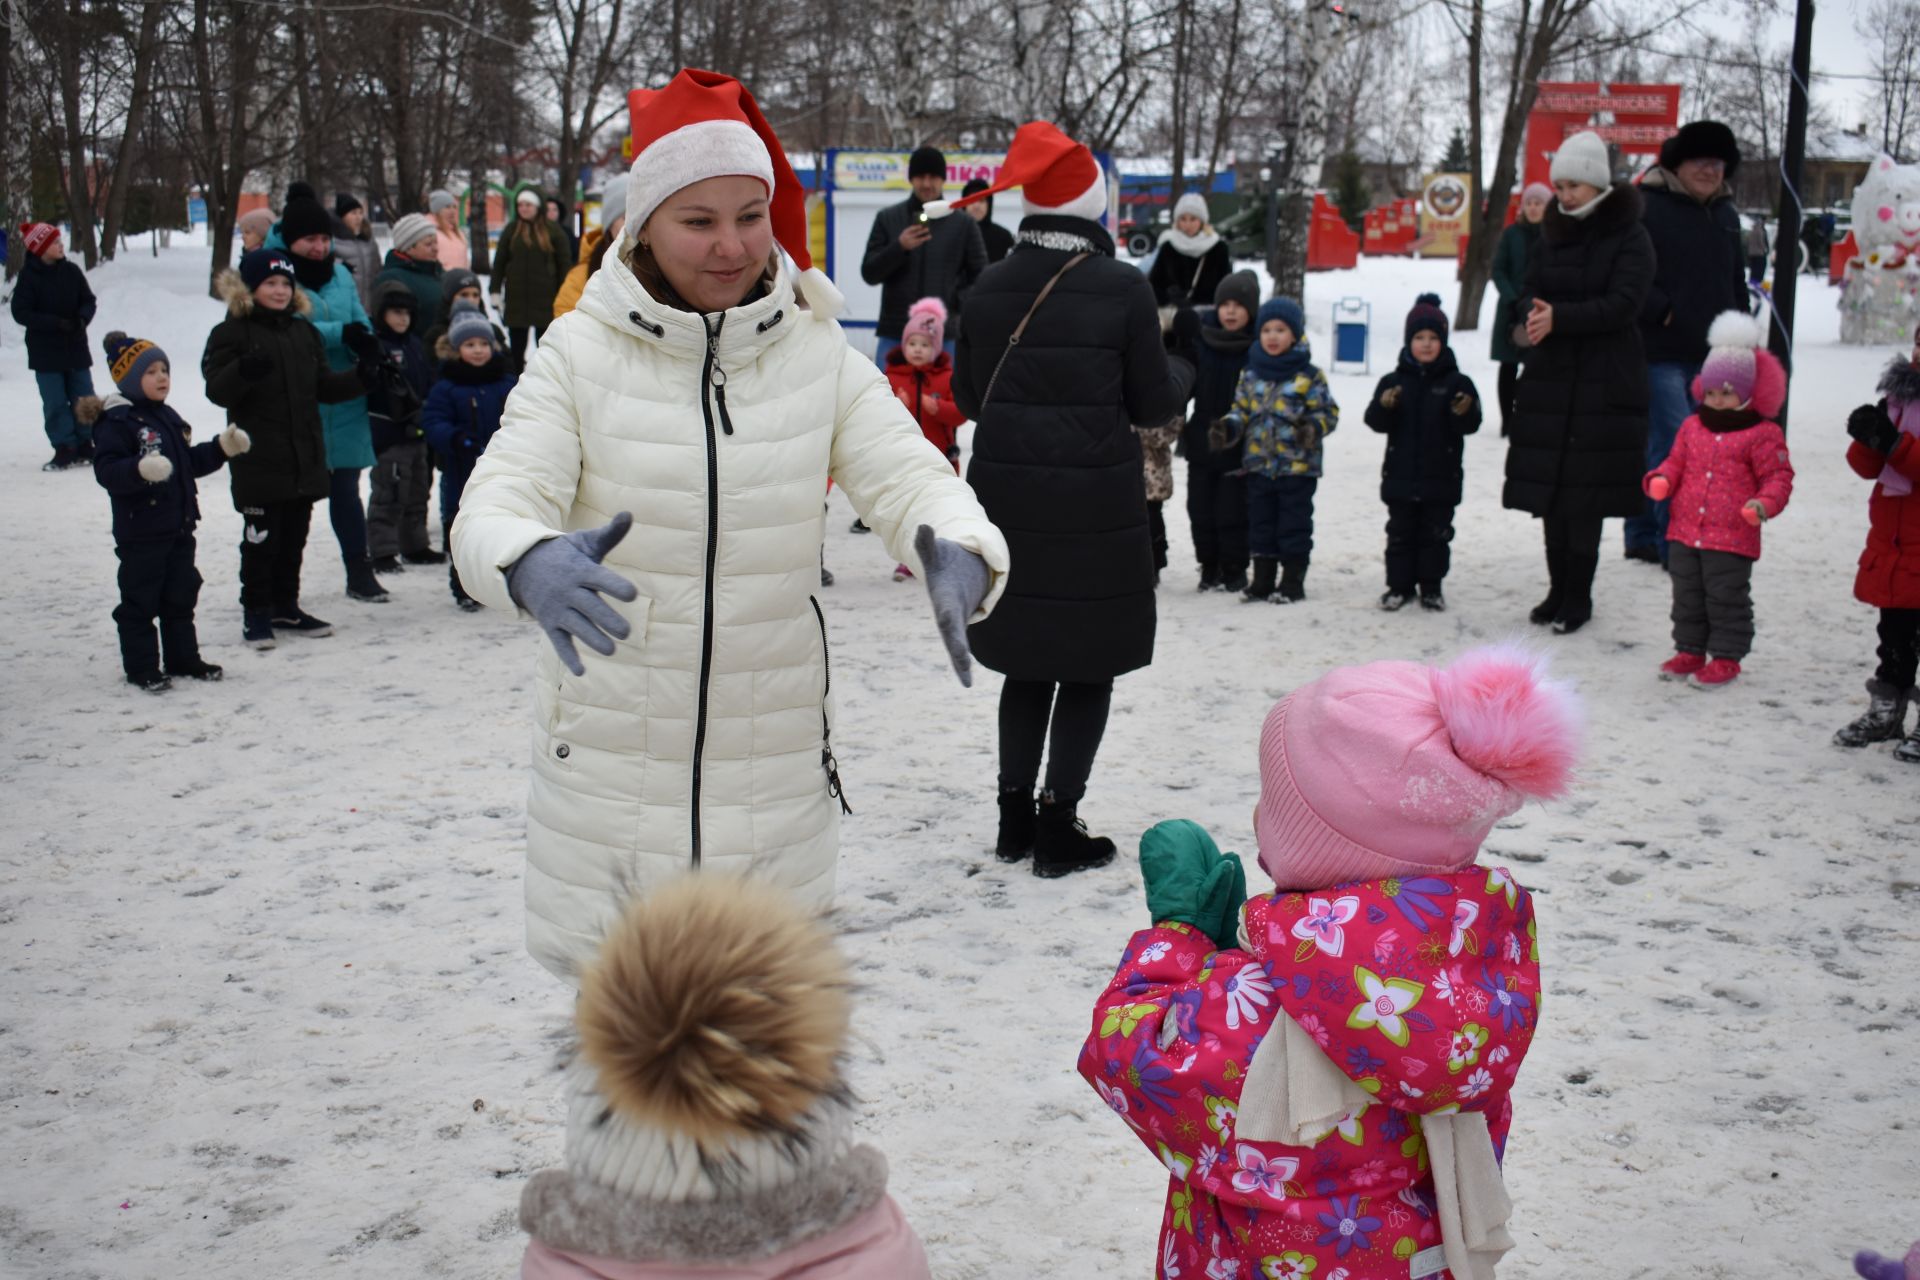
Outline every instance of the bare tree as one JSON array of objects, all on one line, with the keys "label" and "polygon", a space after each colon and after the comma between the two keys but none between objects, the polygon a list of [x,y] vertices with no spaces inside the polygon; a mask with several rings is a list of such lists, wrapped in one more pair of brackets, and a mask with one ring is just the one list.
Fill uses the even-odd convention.
[{"label": "bare tree", "polygon": [[1920,143],[1920,0],[1873,0],[1856,14],[1855,29],[1865,45],[1877,83],[1873,91],[1880,120],[1880,147],[1883,152],[1904,160],[1913,160]]},{"label": "bare tree", "polygon": [[160,48],[160,23],[164,6],[150,0],[140,5],[139,25],[131,33],[129,84],[121,129],[110,174],[102,228],[102,257],[113,258],[126,213],[128,199],[142,154],[141,142],[152,95],[153,75]]}]

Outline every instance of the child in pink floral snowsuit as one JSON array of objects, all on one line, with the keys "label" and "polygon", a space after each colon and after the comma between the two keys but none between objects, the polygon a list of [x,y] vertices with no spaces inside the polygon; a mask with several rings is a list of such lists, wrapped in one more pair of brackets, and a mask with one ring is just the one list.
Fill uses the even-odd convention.
[{"label": "child in pink floral snowsuit", "polygon": [[1497,1162],[1511,1121],[1510,1089],[1539,1019],[1541,990],[1531,896],[1505,871],[1472,864],[1487,831],[1528,797],[1561,795],[1571,770],[1577,716],[1570,696],[1518,651],[1481,650],[1442,670],[1402,661],[1339,669],[1297,690],[1270,712],[1261,741],[1261,793],[1255,821],[1261,863],[1281,888],[1245,902],[1241,864],[1190,821],[1161,822],[1141,839],[1141,862],[1154,925],[1131,938],[1111,985],[1098,999],[1078,1069],[1170,1171],[1155,1276],[1161,1280],[1482,1280],[1512,1243]]},{"label": "child in pink floral snowsuit", "polygon": [[1702,407],[1683,423],[1667,458],[1644,478],[1643,488],[1655,501],[1671,498],[1668,537],[1675,655],[1660,667],[1660,679],[1683,680],[1700,689],[1722,689],[1738,677],[1755,635],[1750,576],[1761,551],[1761,525],[1781,514],[1790,499],[1794,475],[1782,429],[1773,421],[1785,400],[1787,379],[1781,364],[1763,347],[1765,329],[1745,312],[1720,315],[1709,331],[1711,349],[1692,388]]}]

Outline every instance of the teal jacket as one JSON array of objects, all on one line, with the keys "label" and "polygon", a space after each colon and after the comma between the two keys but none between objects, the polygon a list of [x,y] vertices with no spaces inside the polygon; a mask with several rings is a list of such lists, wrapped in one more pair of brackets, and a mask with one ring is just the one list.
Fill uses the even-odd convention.
[{"label": "teal jacket", "polygon": [[[362,303],[354,274],[344,263],[329,258],[334,273],[326,285],[317,291],[301,286],[313,305],[306,318],[321,335],[330,370],[351,370],[358,364],[341,339],[346,324],[359,323],[371,330],[371,323]],[[325,437],[326,464],[329,470],[368,469],[376,463],[365,396],[319,408]],[[266,247],[286,248],[277,223],[265,241]]]}]

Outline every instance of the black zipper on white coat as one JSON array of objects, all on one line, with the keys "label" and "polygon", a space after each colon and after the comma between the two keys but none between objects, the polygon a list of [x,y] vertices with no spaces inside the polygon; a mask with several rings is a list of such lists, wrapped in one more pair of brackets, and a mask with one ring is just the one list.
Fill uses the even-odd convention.
[{"label": "black zipper on white coat", "polygon": [[697,870],[702,860],[701,800],[703,755],[707,724],[715,619],[715,576],[717,564],[719,511],[718,456],[714,401],[719,399],[721,420],[728,435],[733,432],[724,410],[724,375],[717,363],[718,341],[725,317],[724,312],[714,317],[711,325],[703,315],[707,346],[699,390],[705,431],[707,466],[707,533],[704,572],[701,650],[691,780],[691,865]]},{"label": "black zipper on white coat", "polygon": [[823,610],[816,596],[809,595],[809,600],[815,613],[821,637],[825,678],[822,697],[823,746],[822,765],[828,780],[829,795],[840,802],[842,815],[852,815],[853,811],[846,799],[831,745],[831,727],[827,711],[827,705],[831,692],[831,665],[830,650]]}]

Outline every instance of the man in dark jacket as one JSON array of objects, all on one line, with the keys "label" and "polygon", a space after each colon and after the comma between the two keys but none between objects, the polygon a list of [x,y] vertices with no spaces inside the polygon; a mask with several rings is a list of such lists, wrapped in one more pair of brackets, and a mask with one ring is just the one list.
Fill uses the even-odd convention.
[{"label": "man in dark jacket", "polygon": [[[1689,390],[1708,352],[1707,333],[1713,319],[1724,311],[1749,309],[1741,225],[1729,183],[1741,160],[1732,130],[1716,121],[1691,122],[1663,144],[1658,163],[1639,184],[1644,198],[1643,224],[1656,250],[1656,272],[1639,321],[1647,363],[1650,405],[1645,468],[1650,472],[1664,461],[1683,422],[1694,410]],[[1667,502],[1647,502],[1644,512],[1625,521],[1626,557],[1665,565],[1666,555]]]},{"label": "man in dark jacket", "polygon": [[910,197],[877,213],[860,270],[865,283],[883,288],[874,360],[883,366],[890,351],[899,345],[909,307],[922,297],[939,297],[947,307],[949,334],[959,331],[963,296],[986,266],[986,251],[979,225],[972,217],[922,218],[924,205],[941,199],[948,169],[943,154],[929,145],[914,151],[909,164]]},{"label": "man in dark jacket", "polygon": [[88,463],[93,455],[91,429],[77,422],[72,408],[78,399],[94,395],[91,373],[92,357],[85,330],[95,314],[96,301],[81,269],[66,258],[58,230],[47,223],[30,223],[21,227],[21,241],[26,253],[11,302],[11,315],[25,328],[29,368],[33,372],[43,404],[44,426],[55,453],[42,470],[57,471]]}]

